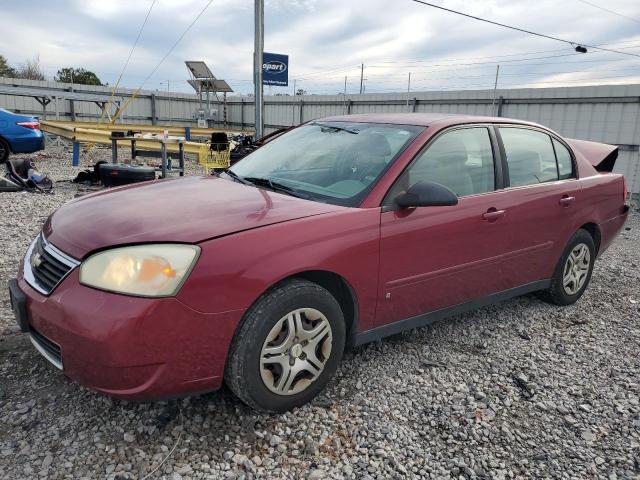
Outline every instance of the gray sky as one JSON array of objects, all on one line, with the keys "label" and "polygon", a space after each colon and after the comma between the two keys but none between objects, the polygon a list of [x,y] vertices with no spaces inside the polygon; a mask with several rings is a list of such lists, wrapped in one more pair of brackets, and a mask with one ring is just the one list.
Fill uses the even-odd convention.
[{"label": "gray sky", "polygon": [[[640,83],[640,57],[593,51],[576,55],[571,46],[478,22],[405,0],[265,0],[265,50],[290,55],[289,78],[291,87],[273,87],[273,93],[293,91],[293,79],[309,93],[332,94],[342,92],[346,75],[348,94],[359,91],[360,64],[365,63],[366,92],[406,91],[409,71],[412,75],[412,91],[492,88],[497,63],[501,63],[499,87],[578,85],[608,83]],[[31,0],[27,2],[0,0],[3,33],[0,37],[0,52],[14,65],[38,55],[48,77],[53,77],[58,69],[65,66],[83,67],[96,72],[103,82],[115,83],[152,0]],[[624,18],[575,0],[487,0],[433,0],[445,7],[570,40],[640,54],[640,2],[636,0],[588,0],[635,20]],[[172,91],[190,91],[184,60],[205,60],[218,78],[224,78],[240,93],[252,92],[253,0],[216,0],[143,88],[166,89],[168,79]],[[137,89],[208,0],[158,0],[123,78],[121,85]]]}]

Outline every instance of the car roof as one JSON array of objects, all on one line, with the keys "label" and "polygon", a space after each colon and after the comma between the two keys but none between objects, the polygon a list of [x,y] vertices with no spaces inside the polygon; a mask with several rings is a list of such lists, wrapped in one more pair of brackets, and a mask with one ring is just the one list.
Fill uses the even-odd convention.
[{"label": "car roof", "polygon": [[434,112],[432,113],[378,113],[358,114],[334,116],[317,119],[323,121],[378,123],[404,125],[414,125],[427,127],[436,124],[441,126],[474,123],[511,123],[534,126],[548,129],[532,122],[502,117],[481,116],[458,114],[438,113]]}]

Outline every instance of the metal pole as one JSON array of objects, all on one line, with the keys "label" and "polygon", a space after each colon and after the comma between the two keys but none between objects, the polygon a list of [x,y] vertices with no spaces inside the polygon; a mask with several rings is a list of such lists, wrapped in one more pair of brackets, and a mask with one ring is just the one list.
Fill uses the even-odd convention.
[{"label": "metal pole", "polygon": [[360,85],[360,94],[364,93],[363,92],[363,79],[364,65],[362,62],[361,66],[361,70]]},{"label": "metal pole", "polygon": [[[55,103],[55,116],[56,120],[59,120],[60,116],[59,115],[59,101],[58,96],[56,96],[54,97]],[[57,136],[56,139],[56,146],[60,146],[61,142],[61,140],[60,136]]]},{"label": "metal pole", "polygon": [[171,122],[172,115],[171,112],[171,106],[170,87],[170,81],[168,78],[167,83],[167,90],[168,104],[169,122]]},{"label": "metal pole", "polygon": [[223,116],[224,120],[224,126],[226,129],[228,122],[227,102],[227,92],[223,92],[223,100],[224,104],[223,111],[224,112]]},{"label": "metal pole", "polygon": [[[294,125],[295,123],[295,102],[296,101],[292,102],[292,120],[291,124]],[[295,101],[296,91],[296,79],[294,79],[293,88],[293,93],[294,99]]]},{"label": "metal pole", "polygon": [[166,178],[167,174],[167,147],[165,142],[164,139],[161,143],[161,178]]},{"label": "metal pole", "polygon": [[255,112],[255,138],[261,138],[263,135],[263,123],[264,125],[263,112],[264,107],[263,100],[263,58],[264,36],[264,0],[254,0],[254,5],[255,9],[254,16],[255,27],[254,42],[254,90]]},{"label": "metal pole", "polygon": [[497,86],[498,82],[499,70],[499,63],[496,68],[496,73],[494,87],[492,100],[491,109],[491,115],[494,116],[494,108],[496,97]]},{"label": "metal pole", "polygon": [[156,125],[158,116],[157,114],[156,97],[155,93],[152,93],[150,97],[151,101],[151,117],[152,125]]},{"label": "metal pole", "polygon": [[343,108],[342,112],[343,116],[345,114],[346,106],[346,98],[347,80],[347,76],[345,76],[344,82],[343,101]]},{"label": "metal pole", "polygon": [[409,72],[408,74],[408,78],[407,97],[407,103],[406,101],[407,112],[409,109],[409,100],[411,81],[411,72]]}]

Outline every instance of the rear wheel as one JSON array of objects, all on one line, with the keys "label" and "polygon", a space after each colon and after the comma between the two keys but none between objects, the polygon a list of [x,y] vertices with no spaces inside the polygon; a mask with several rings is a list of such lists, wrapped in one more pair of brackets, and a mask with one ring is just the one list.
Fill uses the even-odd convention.
[{"label": "rear wheel", "polygon": [[8,144],[4,139],[0,138],[0,164],[4,163],[8,158],[10,153],[10,148]]},{"label": "rear wheel", "polygon": [[585,229],[580,229],[574,235],[569,242],[555,269],[549,288],[540,294],[543,299],[552,303],[563,306],[573,304],[581,297],[589,283],[592,273],[595,260],[595,244],[591,235]]},{"label": "rear wheel", "polygon": [[297,279],[285,283],[262,296],[247,312],[231,346],[225,373],[225,380],[230,389],[246,404],[258,410],[276,412],[282,412],[307,403],[319,393],[333,376],[342,357],[345,343],[345,327],[343,313],[337,301],[327,290],[312,282]]}]

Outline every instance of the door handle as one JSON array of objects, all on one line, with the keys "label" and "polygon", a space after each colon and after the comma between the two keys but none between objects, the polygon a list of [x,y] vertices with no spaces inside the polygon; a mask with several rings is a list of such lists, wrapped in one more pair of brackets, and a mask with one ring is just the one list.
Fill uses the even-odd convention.
[{"label": "door handle", "polygon": [[492,208],[485,212],[482,216],[483,219],[488,221],[491,222],[495,221],[505,215],[505,210],[498,210],[494,208]]},{"label": "door handle", "polygon": [[571,205],[575,201],[575,197],[566,195],[559,200],[559,204],[564,207],[567,207]]}]

